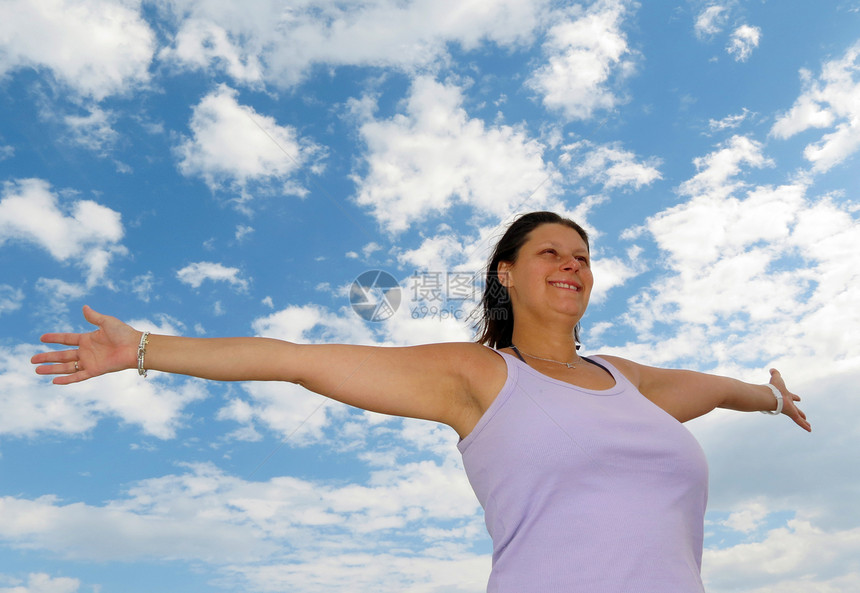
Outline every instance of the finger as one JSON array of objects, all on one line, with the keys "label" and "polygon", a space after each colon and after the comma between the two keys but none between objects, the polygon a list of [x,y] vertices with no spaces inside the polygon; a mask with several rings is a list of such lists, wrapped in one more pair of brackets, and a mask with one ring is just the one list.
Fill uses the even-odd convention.
[{"label": "finger", "polygon": [[90,377],[83,371],[71,374],[67,374],[57,377],[52,380],[52,383],[56,385],[67,385],[80,382]]},{"label": "finger", "polygon": [[107,316],[99,313],[87,305],[84,305],[83,310],[83,314],[86,320],[93,325],[100,326],[105,322]]},{"label": "finger", "polygon": [[79,351],[75,349],[74,350],[52,351],[38,353],[31,357],[31,364],[58,363],[67,362],[77,360],[79,356]]},{"label": "finger", "polygon": [[40,375],[61,374],[67,375],[78,372],[80,369],[75,367],[77,361],[66,362],[40,365],[35,370],[36,373]]},{"label": "finger", "polygon": [[808,432],[811,432],[811,425],[807,419],[806,414],[802,411],[796,408],[797,413],[796,417],[792,417],[796,424]]},{"label": "finger", "polygon": [[80,334],[76,333],[47,333],[40,336],[40,341],[44,343],[51,343],[71,346],[75,346],[79,344]]},{"label": "finger", "polygon": [[771,368],[770,371],[771,378],[770,382],[781,388],[785,388],[785,384],[781,374],[776,368]]}]

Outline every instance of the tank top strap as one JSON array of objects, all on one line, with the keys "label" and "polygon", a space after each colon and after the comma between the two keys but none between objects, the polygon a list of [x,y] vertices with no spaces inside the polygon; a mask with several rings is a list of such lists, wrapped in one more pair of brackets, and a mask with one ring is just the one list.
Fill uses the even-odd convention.
[{"label": "tank top strap", "polygon": [[517,356],[523,363],[528,364],[525,360],[516,346],[512,344],[511,348]]}]

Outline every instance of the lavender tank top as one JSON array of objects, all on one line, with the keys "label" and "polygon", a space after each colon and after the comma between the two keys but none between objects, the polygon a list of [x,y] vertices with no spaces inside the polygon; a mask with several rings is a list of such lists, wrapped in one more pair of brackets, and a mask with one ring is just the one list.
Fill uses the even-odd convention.
[{"label": "lavender tank top", "polygon": [[487,591],[493,593],[702,593],[701,566],[708,472],[704,453],[696,440],[682,424],[641,394],[614,366],[599,357],[591,357],[609,370],[617,384],[608,390],[588,390],[545,376],[509,354],[501,353],[507,365],[507,382],[471,433],[458,444],[471,485],[485,512],[485,522],[493,543],[492,570]]}]

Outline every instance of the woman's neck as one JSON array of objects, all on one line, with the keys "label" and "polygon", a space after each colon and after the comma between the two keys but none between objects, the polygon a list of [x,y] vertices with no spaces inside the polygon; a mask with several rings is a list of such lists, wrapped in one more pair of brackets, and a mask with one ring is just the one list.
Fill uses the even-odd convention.
[{"label": "woman's neck", "polygon": [[535,329],[523,329],[515,326],[512,336],[512,342],[522,352],[535,356],[556,360],[569,361],[577,357],[573,328],[553,331],[547,328]]}]

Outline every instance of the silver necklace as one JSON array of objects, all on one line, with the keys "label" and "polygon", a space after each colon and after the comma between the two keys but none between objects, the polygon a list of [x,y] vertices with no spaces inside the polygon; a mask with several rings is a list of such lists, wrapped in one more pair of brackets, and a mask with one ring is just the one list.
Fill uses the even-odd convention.
[{"label": "silver necklace", "polygon": [[532,355],[519,350],[516,346],[512,344],[511,347],[516,353],[523,354],[531,358],[543,361],[550,362],[563,365],[570,369],[576,368],[576,364],[582,360],[579,356],[576,361],[572,362],[557,361],[552,359],[544,358]]}]

